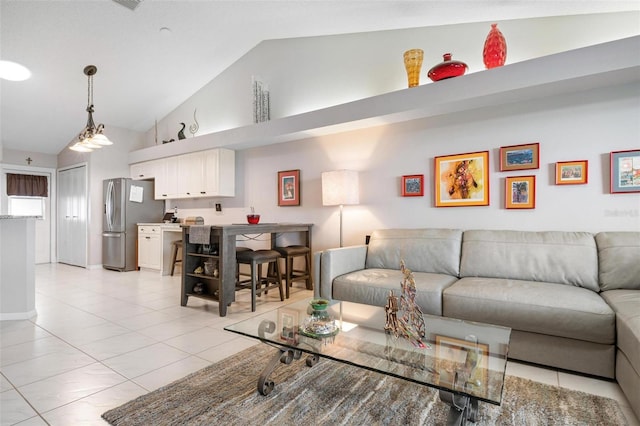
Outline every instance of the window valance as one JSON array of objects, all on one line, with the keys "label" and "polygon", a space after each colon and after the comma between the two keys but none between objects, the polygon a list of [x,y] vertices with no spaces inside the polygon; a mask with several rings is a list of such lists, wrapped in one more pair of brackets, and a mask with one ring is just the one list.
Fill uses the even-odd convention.
[{"label": "window valance", "polygon": [[47,176],[32,175],[7,173],[7,196],[31,196],[48,197],[48,181]]}]

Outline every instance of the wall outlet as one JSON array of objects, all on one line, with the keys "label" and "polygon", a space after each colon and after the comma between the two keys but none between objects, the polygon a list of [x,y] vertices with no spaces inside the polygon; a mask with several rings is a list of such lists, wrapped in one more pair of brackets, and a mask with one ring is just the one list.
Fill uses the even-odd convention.
[{"label": "wall outlet", "polygon": [[221,203],[216,203],[215,206],[215,211],[217,212],[221,212],[222,210]]}]

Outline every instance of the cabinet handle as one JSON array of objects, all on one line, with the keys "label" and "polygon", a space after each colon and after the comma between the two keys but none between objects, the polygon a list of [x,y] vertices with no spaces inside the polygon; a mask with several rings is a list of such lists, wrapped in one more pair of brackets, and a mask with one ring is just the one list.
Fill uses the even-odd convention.
[{"label": "cabinet handle", "polygon": [[150,239],[150,237],[148,236],[144,237],[147,239]]},{"label": "cabinet handle", "polygon": [[206,191],[201,191],[200,194],[206,194]]},{"label": "cabinet handle", "polygon": [[163,197],[167,197],[167,194],[162,194]]},{"label": "cabinet handle", "polygon": [[140,174],[139,177],[144,177],[144,175],[142,174]]}]

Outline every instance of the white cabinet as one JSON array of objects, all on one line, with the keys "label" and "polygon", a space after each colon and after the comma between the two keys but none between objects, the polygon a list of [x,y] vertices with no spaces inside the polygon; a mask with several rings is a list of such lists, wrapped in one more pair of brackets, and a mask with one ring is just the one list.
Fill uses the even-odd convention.
[{"label": "white cabinet", "polygon": [[133,164],[130,165],[130,177],[135,180],[151,179],[157,177],[158,169],[160,165],[160,161],[155,160],[153,161],[149,161]]},{"label": "white cabinet", "polygon": [[172,199],[235,196],[235,151],[221,148],[170,157],[130,165],[132,178],[136,172],[137,179],[146,179],[152,174],[155,179],[154,194],[154,199]]},{"label": "white cabinet", "polygon": [[157,175],[155,179],[154,194],[154,199],[173,199],[178,198],[178,157],[171,157],[157,161],[160,163],[156,169]]},{"label": "white cabinet", "polygon": [[161,230],[161,226],[138,225],[138,265],[140,268],[144,268],[160,270],[161,268],[162,257]]},{"label": "white cabinet", "polygon": [[203,161],[203,175],[205,196],[235,196],[235,153],[231,150],[219,149],[213,150],[205,151],[205,155],[201,157]]}]

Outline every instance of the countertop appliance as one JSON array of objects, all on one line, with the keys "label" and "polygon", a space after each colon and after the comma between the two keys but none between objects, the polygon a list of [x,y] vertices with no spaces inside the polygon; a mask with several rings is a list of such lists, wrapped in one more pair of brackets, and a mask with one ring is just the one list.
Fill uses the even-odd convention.
[{"label": "countertop appliance", "polygon": [[137,222],[156,222],[164,216],[164,200],[153,200],[154,189],[151,181],[136,181],[126,178],[114,178],[103,181],[103,205],[102,262],[105,269],[121,271],[131,271],[136,269]]}]

